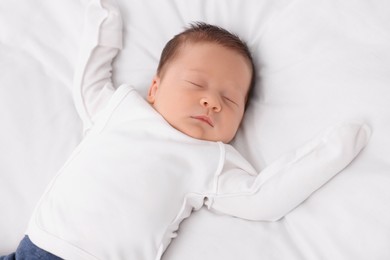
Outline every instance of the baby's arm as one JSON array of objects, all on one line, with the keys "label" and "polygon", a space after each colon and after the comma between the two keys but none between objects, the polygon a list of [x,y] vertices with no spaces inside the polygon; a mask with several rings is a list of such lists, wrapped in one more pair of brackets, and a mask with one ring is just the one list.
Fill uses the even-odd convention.
[{"label": "baby's arm", "polygon": [[[325,134],[291,153],[287,154],[266,168],[256,177],[238,173],[234,178],[242,183],[247,183],[248,188],[246,192],[238,191],[234,193],[225,189],[228,193],[220,194],[215,196],[209,197],[206,203],[210,208],[223,213],[242,218],[252,220],[275,221],[280,219],[304,201],[314,192],[347,166],[359,153],[367,143],[370,135],[370,131],[368,126],[356,123],[350,123],[337,126],[327,131]],[[223,192],[223,186],[219,189]],[[225,183],[229,183],[228,179]]]},{"label": "baby's arm", "polygon": [[87,0],[89,1],[82,1],[86,3],[86,10],[84,22],[84,26],[79,57],[75,71],[73,86],[73,94],[76,108],[84,125],[84,132],[90,128],[93,124],[94,117],[106,104],[115,90],[112,84],[112,62],[118,52],[122,47],[122,20],[118,8],[113,0]]}]

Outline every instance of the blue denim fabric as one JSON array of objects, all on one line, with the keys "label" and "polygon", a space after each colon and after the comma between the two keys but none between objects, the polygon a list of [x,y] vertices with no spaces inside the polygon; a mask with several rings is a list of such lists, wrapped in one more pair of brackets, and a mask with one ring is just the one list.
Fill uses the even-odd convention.
[{"label": "blue denim fabric", "polygon": [[28,236],[25,236],[21,242],[20,243],[15,253],[5,256],[0,256],[0,260],[60,260],[62,259],[38,247],[32,243]]}]

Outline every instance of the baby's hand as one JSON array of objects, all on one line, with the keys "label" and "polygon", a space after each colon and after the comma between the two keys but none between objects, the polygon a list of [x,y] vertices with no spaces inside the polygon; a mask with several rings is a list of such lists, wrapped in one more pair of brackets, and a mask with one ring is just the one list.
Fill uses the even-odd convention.
[{"label": "baby's hand", "polygon": [[107,17],[103,23],[104,29],[110,31],[121,31],[122,29],[122,20],[118,5],[117,4],[114,0],[100,0],[101,4],[104,9],[108,12],[108,16]]},{"label": "baby's hand", "polygon": [[[120,49],[122,48],[122,30],[123,25],[122,20],[119,9],[115,1],[116,0],[82,0],[86,5],[85,18],[84,29],[86,38],[97,38],[89,35],[98,35],[98,39],[96,39],[100,45],[105,46],[109,46],[114,47]],[[94,41],[93,44],[97,44]]]},{"label": "baby's hand", "polygon": [[116,15],[120,15],[119,10],[119,8],[115,0],[100,0],[100,2],[103,8],[107,9],[108,10]]},{"label": "baby's hand", "polygon": [[121,18],[120,15],[119,7],[116,2],[115,0],[80,0],[82,5],[86,6],[87,8],[87,13],[90,13],[99,10],[100,12],[103,8],[104,9],[110,14],[107,15],[111,16],[116,17],[114,16]]}]

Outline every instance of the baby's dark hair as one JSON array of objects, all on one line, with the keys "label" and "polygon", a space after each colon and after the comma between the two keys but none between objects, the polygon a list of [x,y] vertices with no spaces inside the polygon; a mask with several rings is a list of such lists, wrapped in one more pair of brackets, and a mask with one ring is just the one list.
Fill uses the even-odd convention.
[{"label": "baby's dark hair", "polygon": [[164,69],[169,62],[174,59],[174,58],[181,46],[188,42],[193,43],[206,42],[215,43],[241,54],[250,64],[252,71],[252,76],[249,88],[248,95],[249,96],[255,83],[255,68],[252,56],[246,43],[243,41],[236,35],[221,27],[201,22],[196,22],[192,24],[182,32],[174,36],[165,46],[162,52],[157,70],[158,75],[162,76]]}]

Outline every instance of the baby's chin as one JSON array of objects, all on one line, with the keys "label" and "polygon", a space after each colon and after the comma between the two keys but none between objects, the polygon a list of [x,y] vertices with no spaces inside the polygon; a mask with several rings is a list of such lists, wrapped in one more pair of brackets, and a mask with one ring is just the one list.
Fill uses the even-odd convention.
[{"label": "baby's chin", "polygon": [[174,128],[180,132],[190,137],[198,140],[207,141],[228,143],[233,139],[234,135],[232,136],[225,133],[221,134],[214,130],[205,128],[205,127],[195,121],[191,119],[187,121],[180,121],[175,123],[170,121],[166,119],[167,122]]},{"label": "baby's chin", "polygon": [[207,141],[218,142],[229,143],[232,139],[233,138],[229,138],[217,136],[216,137],[215,133],[210,133],[209,131],[205,131],[205,130],[199,127],[194,127],[190,129],[180,129],[176,128],[176,129],[190,137],[200,140]]}]

